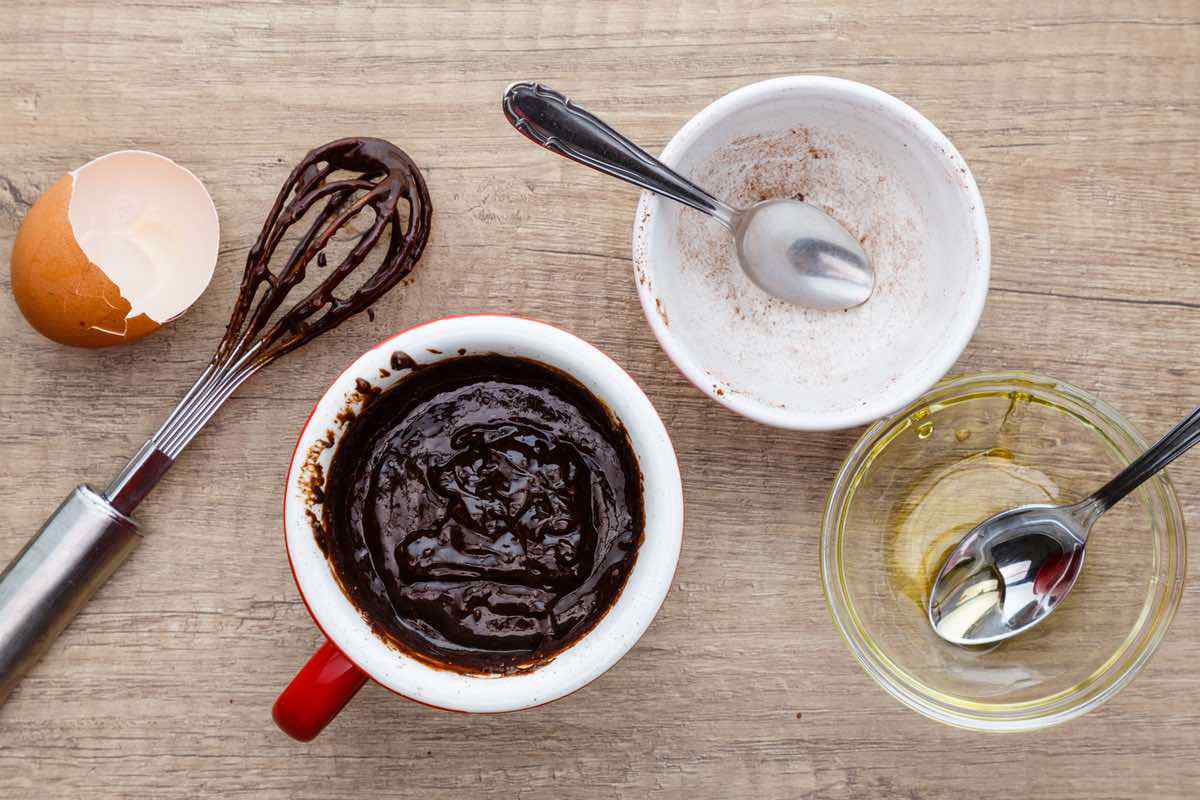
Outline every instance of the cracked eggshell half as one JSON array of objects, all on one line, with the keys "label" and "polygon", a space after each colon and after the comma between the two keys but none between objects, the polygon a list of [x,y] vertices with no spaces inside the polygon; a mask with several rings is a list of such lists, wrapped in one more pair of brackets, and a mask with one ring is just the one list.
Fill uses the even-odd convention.
[{"label": "cracked eggshell half", "polygon": [[13,296],[24,316],[35,329],[55,342],[82,347],[103,347],[135,341],[183,314],[199,297],[212,279],[220,240],[216,209],[206,189],[191,172],[163,156],[144,151],[126,150],[104,155],[63,176],[44,193],[26,214],[15,240],[11,262]]}]

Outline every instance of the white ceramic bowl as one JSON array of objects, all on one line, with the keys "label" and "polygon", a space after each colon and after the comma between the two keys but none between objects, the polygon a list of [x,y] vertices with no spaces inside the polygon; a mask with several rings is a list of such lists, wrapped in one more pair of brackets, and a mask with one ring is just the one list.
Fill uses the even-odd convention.
[{"label": "white ceramic bowl", "polygon": [[[677,563],[682,533],[682,487],[676,457],[666,430],[646,395],[623,369],[593,346],[559,328],[522,318],[481,315],[441,319],[409,329],[379,344],[359,357],[330,387],[316,405],[301,434],[288,475],[284,508],[285,538],[288,553],[300,593],[321,630],[352,663],[384,687],[419,702],[446,709],[475,712],[499,712],[534,706],[562,697],[595,679],[624,655],[646,630],[667,594]],[[408,373],[392,371],[392,354],[402,352],[424,365],[459,355],[492,353],[529,358],[557,368],[575,377],[614,413],[626,428],[643,476],[646,528],[633,569],[615,604],[590,632],[546,664],[526,673],[497,676],[469,675],[433,668],[382,642],[344,594],[317,542],[308,514],[311,501],[305,486],[315,462],[326,470],[336,448],[317,444],[332,432],[336,441],[346,427],[338,418],[345,408],[357,405],[356,381],[360,379],[385,389]]]},{"label": "white ceramic bowl", "polygon": [[982,199],[964,160],[935,126],[908,105],[872,87],[836,78],[801,76],[768,80],[736,90],[705,108],[675,134],[660,159],[729,204],[743,207],[770,197],[797,196],[826,210],[862,241],[876,271],[876,289],[867,304],[845,311],[807,310],[769,297],[750,282],[738,267],[731,237],[713,219],[647,192],[638,205],[633,236],[633,255],[640,299],[650,326],[670,358],[696,386],[732,410],[763,423],[786,428],[820,430],[854,427],[887,415],[924,393],[951,368],[971,337],[982,312],[988,284],[990,253],[988,229]]}]

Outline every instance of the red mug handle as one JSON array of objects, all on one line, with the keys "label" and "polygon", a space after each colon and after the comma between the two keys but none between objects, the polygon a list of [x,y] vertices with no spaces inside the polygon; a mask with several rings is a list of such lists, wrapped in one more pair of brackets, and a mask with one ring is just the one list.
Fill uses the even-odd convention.
[{"label": "red mug handle", "polygon": [[351,661],[328,639],[309,659],[275,701],[272,711],[277,726],[294,739],[306,742],[316,737],[336,716],[363,686],[369,677]]}]

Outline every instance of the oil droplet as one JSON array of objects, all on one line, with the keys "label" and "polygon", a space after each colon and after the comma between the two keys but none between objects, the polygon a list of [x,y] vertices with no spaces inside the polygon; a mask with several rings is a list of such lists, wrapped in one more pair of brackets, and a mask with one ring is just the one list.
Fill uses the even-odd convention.
[{"label": "oil droplet", "polygon": [[1009,393],[1009,405],[1004,415],[1000,425],[1001,429],[1005,428],[1009,422],[1019,420],[1032,400],[1031,394],[1017,390],[1015,390]]},{"label": "oil droplet", "polygon": [[971,434],[970,430],[966,429],[960,429],[955,432],[956,441],[960,442],[964,442],[970,438]]},{"label": "oil droplet", "polygon": [[928,439],[933,431],[933,424],[932,420],[928,419],[931,415],[931,411],[929,407],[924,407],[911,414],[909,418],[910,425],[914,426],[917,437],[921,440]]}]

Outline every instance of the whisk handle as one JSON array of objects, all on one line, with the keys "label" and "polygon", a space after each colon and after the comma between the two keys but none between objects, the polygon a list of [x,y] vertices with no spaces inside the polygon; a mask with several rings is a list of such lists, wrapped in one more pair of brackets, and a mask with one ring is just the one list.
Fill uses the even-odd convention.
[{"label": "whisk handle", "polygon": [[116,509],[103,496],[82,484],[72,492],[0,575],[0,705],[4,702],[18,682],[40,658],[82,607],[125,560],[142,539],[136,522]]}]

